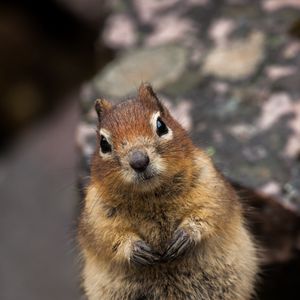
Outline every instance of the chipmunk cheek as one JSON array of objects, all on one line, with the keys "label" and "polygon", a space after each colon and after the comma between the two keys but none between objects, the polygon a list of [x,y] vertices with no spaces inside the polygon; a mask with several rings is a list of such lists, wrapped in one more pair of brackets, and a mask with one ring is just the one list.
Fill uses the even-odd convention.
[{"label": "chipmunk cheek", "polygon": [[167,170],[166,165],[166,161],[159,155],[155,155],[152,157],[151,164],[151,168],[158,174],[160,174],[166,171]]}]

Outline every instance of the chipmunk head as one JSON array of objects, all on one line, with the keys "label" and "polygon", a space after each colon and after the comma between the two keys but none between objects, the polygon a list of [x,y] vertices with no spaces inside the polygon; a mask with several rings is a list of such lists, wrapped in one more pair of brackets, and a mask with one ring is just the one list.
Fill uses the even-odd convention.
[{"label": "chipmunk head", "polygon": [[192,144],[185,131],[172,117],[167,109],[159,100],[149,84],[142,84],[139,89],[137,98],[123,102],[113,107],[107,100],[102,99],[96,101],[95,106],[99,121],[97,133],[98,137],[97,149],[94,157],[92,174],[101,180],[110,180],[112,184],[118,185],[135,187],[136,190],[144,191],[151,190],[157,186],[161,185],[167,180],[175,176],[185,168],[181,163],[191,155]]}]

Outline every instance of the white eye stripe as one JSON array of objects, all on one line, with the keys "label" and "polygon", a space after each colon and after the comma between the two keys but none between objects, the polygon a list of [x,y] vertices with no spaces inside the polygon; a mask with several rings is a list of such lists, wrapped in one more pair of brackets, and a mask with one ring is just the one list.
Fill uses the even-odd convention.
[{"label": "white eye stripe", "polygon": [[156,123],[157,125],[157,118],[160,117],[160,112],[157,112],[153,113],[150,119],[151,128],[152,127],[154,132],[156,132],[157,127]]},{"label": "white eye stripe", "polygon": [[[150,124],[153,129],[153,130],[156,134],[157,128],[157,120],[160,116],[160,112],[156,112],[154,113],[153,113],[150,119]],[[167,123],[166,125],[168,129],[168,133],[165,134],[160,137],[160,139],[165,140],[171,140],[173,137],[173,132],[170,127],[167,126]]]},{"label": "white eye stripe", "polygon": [[109,143],[111,143],[111,134],[107,129],[101,128],[99,132],[101,136],[102,135],[106,138]]}]

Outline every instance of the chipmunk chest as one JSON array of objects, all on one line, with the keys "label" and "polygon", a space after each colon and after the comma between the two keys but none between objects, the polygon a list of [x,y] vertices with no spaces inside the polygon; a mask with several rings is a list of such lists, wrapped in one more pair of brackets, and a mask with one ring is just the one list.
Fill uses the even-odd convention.
[{"label": "chipmunk chest", "polygon": [[164,206],[156,205],[158,206],[152,205],[154,206],[144,208],[137,212],[133,219],[134,227],[138,235],[158,251],[160,251],[165,248],[165,246],[172,236],[179,223],[180,216],[179,216],[178,212],[175,212],[174,209],[168,208]]}]

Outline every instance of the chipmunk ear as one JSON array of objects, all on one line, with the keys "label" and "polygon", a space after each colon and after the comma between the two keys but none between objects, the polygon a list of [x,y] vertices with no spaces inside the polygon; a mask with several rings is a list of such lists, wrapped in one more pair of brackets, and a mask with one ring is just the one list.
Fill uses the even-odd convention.
[{"label": "chipmunk ear", "polygon": [[141,84],[138,91],[138,100],[149,105],[156,106],[159,110],[162,114],[163,113],[165,109],[163,105],[157,97],[153,90],[151,85],[148,83],[141,83]]},{"label": "chipmunk ear", "polygon": [[95,109],[98,116],[98,121],[101,122],[101,120],[104,114],[112,108],[112,104],[108,101],[105,99],[97,99],[95,102]]}]

